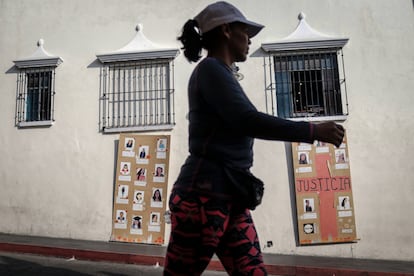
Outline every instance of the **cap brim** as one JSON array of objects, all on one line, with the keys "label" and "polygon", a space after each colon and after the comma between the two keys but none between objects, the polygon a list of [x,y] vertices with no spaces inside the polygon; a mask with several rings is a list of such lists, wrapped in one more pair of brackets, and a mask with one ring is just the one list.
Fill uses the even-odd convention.
[{"label": "cap brim", "polygon": [[245,20],[247,21],[241,23],[245,23],[248,27],[248,29],[247,32],[249,37],[251,38],[257,35],[264,27],[265,26],[251,21]]}]

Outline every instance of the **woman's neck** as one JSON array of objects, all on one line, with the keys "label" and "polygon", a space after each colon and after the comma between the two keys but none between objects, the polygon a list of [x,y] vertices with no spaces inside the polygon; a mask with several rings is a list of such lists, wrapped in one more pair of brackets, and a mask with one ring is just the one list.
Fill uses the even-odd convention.
[{"label": "woman's neck", "polygon": [[217,59],[221,61],[228,66],[231,67],[233,61],[230,54],[228,52],[225,48],[219,48],[221,49],[214,50],[210,50],[208,53],[208,57],[212,57]]}]

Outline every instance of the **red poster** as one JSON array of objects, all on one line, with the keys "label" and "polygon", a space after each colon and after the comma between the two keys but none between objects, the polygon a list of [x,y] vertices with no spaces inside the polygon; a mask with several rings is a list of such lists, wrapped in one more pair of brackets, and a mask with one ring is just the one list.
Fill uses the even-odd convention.
[{"label": "red poster", "polygon": [[348,144],[346,138],[339,148],[332,145],[319,142],[314,142],[316,144],[292,143],[292,148],[295,182],[295,188],[297,211],[299,240],[300,244],[314,244],[329,243],[352,242],[356,240],[355,213],[355,209],[353,204],[352,187],[352,183],[350,173],[348,149]]}]

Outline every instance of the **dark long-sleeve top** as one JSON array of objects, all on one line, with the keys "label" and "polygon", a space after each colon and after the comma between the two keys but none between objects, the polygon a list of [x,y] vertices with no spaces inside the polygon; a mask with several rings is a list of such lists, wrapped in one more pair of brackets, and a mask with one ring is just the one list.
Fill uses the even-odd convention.
[{"label": "dark long-sleeve top", "polygon": [[[218,59],[207,57],[198,64],[191,76],[188,89],[189,107],[189,147],[190,155],[183,166],[175,186],[180,187],[194,187],[196,182],[210,183],[214,186],[222,186],[220,167],[224,165],[234,167],[249,169],[253,163],[253,146],[254,138],[273,140],[304,142],[313,143],[313,125],[306,122],[294,122],[266,114],[258,111],[248,98],[229,67]],[[212,187],[215,192],[222,189],[218,187]],[[212,188],[207,184],[207,190]]]}]

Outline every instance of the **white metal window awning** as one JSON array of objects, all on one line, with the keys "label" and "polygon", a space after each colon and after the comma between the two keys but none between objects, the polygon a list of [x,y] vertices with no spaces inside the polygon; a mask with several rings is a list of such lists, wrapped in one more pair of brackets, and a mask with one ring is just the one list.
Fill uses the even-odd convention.
[{"label": "white metal window awning", "polygon": [[306,16],[302,11],[298,16],[299,22],[295,30],[291,34],[284,38],[276,42],[264,43],[261,45],[262,49],[266,52],[288,51],[291,50],[306,50],[313,49],[330,48],[334,48],[341,49],[348,42],[349,38],[343,38],[335,37],[328,35],[322,33],[312,28],[306,21]]},{"label": "white metal window awning", "polygon": [[143,32],[143,27],[141,23],[136,26],[136,35],[128,44],[121,48],[113,52],[101,54],[96,55],[99,60],[103,63],[119,62],[130,61],[134,61],[152,59],[173,59],[179,54],[179,49],[159,46],[151,41],[145,36]]},{"label": "white metal window awning", "polygon": [[63,59],[59,56],[55,56],[47,52],[44,48],[44,40],[40,39],[37,43],[38,48],[37,49],[31,56],[13,61],[15,63],[16,67],[20,69],[24,68],[45,67],[56,67],[62,63]]}]

